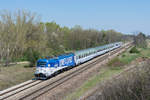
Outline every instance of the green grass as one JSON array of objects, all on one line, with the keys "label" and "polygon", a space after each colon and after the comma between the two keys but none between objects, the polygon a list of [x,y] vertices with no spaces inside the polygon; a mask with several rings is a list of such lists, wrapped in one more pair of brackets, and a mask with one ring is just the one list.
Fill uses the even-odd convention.
[{"label": "green grass", "polygon": [[140,57],[150,57],[150,48],[137,48],[139,52],[140,53],[130,53],[129,50],[128,50],[117,57],[116,57],[109,62],[108,63],[107,65],[111,67],[121,67],[121,66],[129,64],[137,58]]},{"label": "green grass", "polygon": [[130,63],[138,57],[141,55],[139,54],[130,54],[129,52],[125,52],[119,56],[115,57],[115,58],[108,62],[107,66],[112,67],[112,68],[115,67],[120,67]]},{"label": "green grass", "polygon": [[129,53],[124,57],[119,58],[120,61],[124,64],[128,64],[134,60],[138,57],[139,57],[139,54],[129,54]]},{"label": "green grass", "polygon": [[71,100],[79,98],[81,96],[87,92],[85,91],[87,91],[92,88],[96,86],[96,85],[104,80],[108,79],[109,78],[115,74],[119,73],[123,70],[121,69],[109,69],[111,68],[107,69],[103,70],[104,71],[95,76],[91,78],[87,81],[84,83],[83,84],[81,87],[64,99],[67,100]]},{"label": "green grass", "polygon": [[5,67],[1,66],[0,69],[0,90],[2,90],[12,86],[23,82],[29,80],[33,78],[34,76],[35,67],[33,68],[25,68],[25,66],[24,68],[25,64],[18,64],[20,65],[15,65],[7,67]]},{"label": "green grass", "polygon": [[139,50],[139,48],[137,48],[139,52],[139,53],[130,53],[130,50],[132,49],[130,49],[123,53],[119,56],[119,61],[125,65],[130,63],[137,58],[140,57],[141,54],[140,53],[141,52],[143,51]]},{"label": "green grass", "polygon": [[142,48],[140,54],[141,57],[150,57],[150,48]]}]

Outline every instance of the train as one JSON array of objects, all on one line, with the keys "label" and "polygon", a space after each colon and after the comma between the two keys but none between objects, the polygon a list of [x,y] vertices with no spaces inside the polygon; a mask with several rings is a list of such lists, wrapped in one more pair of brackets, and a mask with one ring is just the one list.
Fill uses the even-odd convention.
[{"label": "train", "polygon": [[72,53],[63,54],[52,58],[46,58],[37,60],[36,66],[36,70],[34,74],[37,79],[47,79],[52,76],[57,74],[57,73],[65,70],[66,69],[72,68],[88,61],[98,56],[102,55],[106,53],[122,46],[124,44],[121,42],[114,42],[116,43],[107,44],[102,46],[98,46],[94,48],[83,49],[83,50],[76,51]]}]

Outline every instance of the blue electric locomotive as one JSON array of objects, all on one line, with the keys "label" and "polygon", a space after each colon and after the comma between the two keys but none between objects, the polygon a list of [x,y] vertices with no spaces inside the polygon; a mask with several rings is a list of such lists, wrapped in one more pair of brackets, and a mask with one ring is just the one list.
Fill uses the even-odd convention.
[{"label": "blue electric locomotive", "polygon": [[60,56],[48,59],[39,59],[37,62],[37,66],[35,74],[36,77],[41,79],[45,79],[50,76],[54,74],[60,70],[65,69],[67,67],[71,67],[75,66],[74,55],[73,53],[69,53],[69,54],[60,55]]}]

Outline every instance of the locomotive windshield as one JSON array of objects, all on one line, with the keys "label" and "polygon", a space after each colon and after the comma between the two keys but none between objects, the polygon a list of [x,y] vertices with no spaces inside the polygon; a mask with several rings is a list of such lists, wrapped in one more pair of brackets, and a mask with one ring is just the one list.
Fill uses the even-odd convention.
[{"label": "locomotive windshield", "polygon": [[39,61],[41,62],[37,62],[37,67],[45,67],[47,62]]}]

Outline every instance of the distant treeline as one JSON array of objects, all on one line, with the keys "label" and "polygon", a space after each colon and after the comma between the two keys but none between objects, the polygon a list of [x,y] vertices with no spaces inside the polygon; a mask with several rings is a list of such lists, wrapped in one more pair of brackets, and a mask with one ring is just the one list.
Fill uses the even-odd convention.
[{"label": "distant treeline", "polygon": [[77,25],[72,28],[64,27],[62,27],[54,22],[47,22],[45,23],[41,22],[39,17],[34,13],[29,12],[25,11],[20,11],[20,10],[16,12],[3,11],[0,15],[0,61],[3,62],[7,63],[15,61],[19,61],[28,60],[34,63],[38,58],[49,56],[53,56],[64,53],[73,51],[97,46],[101,45],[118,41],[123,41],[128,40],[132,38],[132,36],[128,35],[123,35],[122,33],[114,31],[115,30],[103,30],[99,31],[94,29],[81,29],[83,28]]}]

